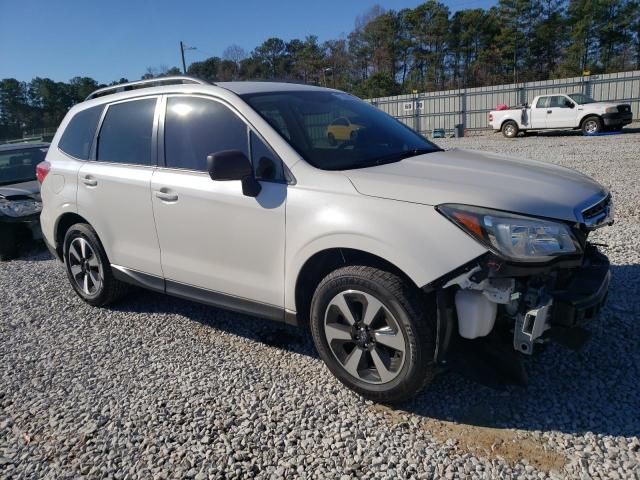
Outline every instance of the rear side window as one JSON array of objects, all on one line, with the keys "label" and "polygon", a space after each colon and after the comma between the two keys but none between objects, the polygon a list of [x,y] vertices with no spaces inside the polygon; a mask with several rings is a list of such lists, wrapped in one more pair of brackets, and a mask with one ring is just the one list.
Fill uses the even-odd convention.
[{"label": "rear side window", "polygon": [[168,97],[167,104],[164,133],[165,147],[165,159],[167,167],[203,171],[207,171],[207,155],[226,150],[240,150],[248,156],[248,142],[247,127],[245,123],[227,107],[219,102],[197,97],[181,97]]},{"label": "rear side window", "polygon": [[545,108],[548,102],[549,98],[550,97],[543,97],[539,98],[536,104],[536,108]]},{"label": "rear side window", "polygon": [[83,110],[74,115],[63,133],[58,145],[58,148],[67,154],[82,160],[88,160],[92,143],[95,133],[97,125],[103,109],[103,104]]},{"label": "rear side window", "polygon": [[154,115],[157,98],[150,98],[114,104],[109,106],[99,133],[96,159],[100,161],[129,164],[146,165],[151,165],[155,163],[152,158],[152,139]]}]

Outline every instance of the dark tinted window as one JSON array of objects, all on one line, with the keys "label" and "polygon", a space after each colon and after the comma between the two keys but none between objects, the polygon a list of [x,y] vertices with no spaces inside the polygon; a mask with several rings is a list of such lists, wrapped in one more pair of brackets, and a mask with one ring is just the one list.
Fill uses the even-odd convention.
[{"label": "dark tinted window", "polygon": [[282,163],[269,147],[253,132],[251,132],[251,150],[252,162],[256,179],[266,181],[271,181],[280,182],[284,181],[284,175]]},{"label": "dark tinted window", "polygon": [[[321,90],[302,91],[247,94],[242,97],[276,129],[303,158],[318,168],[329,170],[338,170],[368,167],[385,163],[397,162],[410,157],[437,151],[440,149],[406,126],[375,107],[348,94]],[[273,121],[273,111],[277,111],[287,127],[286,134],[279,123]],[[332,121],[342,119],[350,124],[349,128],[335,128]]]},{"label": "dark tinted window", "polygon": [[239,150],[248,155],[247,125],[228,108],[219,102],[197,97],[170,97],[167,102],[167,108],[165,120],[165,159],[167,167],[206,171],[206,160],[208,155],[214,153],[226,150]]},{"label": "dark tinted window", "polygon": [[549,108],[569,108],[567,104],[568,100],[563,96],[551,96],[550,99],[549,104]]},{"label": "dark tinted window", "polygon": [[151,98],[120,103],[110,105],[108,109],[100,131],[98,140],[97,159],[102,161],[131,164],[152,165],[152,142],[153,121],[156,102],[156,98]]},{"label": "dark tinted window", "polygon": [[13,150],[6,150],[0,151],[0,186],[9,184],[35,180],[36,176],[36,165],[45,159],[47,147],[36,147],[32,148],[24,148]]},{"label": "dark tinted window", "polygon": [[89,157],[91,145],[99,119],[103,109],[103,105],[92,107],[79,112],[71,119],[60,140],[58,146],[62,151],[78,159],[87,160]]}]

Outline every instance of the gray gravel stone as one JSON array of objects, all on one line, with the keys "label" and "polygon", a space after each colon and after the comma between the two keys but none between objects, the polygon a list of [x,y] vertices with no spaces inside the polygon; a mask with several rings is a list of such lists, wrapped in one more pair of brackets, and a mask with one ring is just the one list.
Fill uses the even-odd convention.
[{"label": "gray gravel stone", "polygon": [[[0,478],[73,478],[79,476],[125,478],[447,478],[638,478],[640,461],[640,321],[640,133],[588,138],[577,135],[550,135],[505,140],[499,135],[440,140],[442,147],[477,149],[543,160],[575,168],[599,180],[613,191],[617,212],[616,226],[596,232],[594,240],[609,245],[605,250],[612,260],[613,279],[608,306],[590,328],[594,337],[579,354],[552,345],[529,363],[530,387],[493,391],[453,374],[440,375],[431,387],[401,409],[391,410],[360,399],[337,383],[314,353],[309,337],[288,327],[147,292],[138,292],[111,309],[90,308],[72,293],[61,265],[38,246],[14,261],[0,264]],[[500,448],[529,447],[520,458]]]}]

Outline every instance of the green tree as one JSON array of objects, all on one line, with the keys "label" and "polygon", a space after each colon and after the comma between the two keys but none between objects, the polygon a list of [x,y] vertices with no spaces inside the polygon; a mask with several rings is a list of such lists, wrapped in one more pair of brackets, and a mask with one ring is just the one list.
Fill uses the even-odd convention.
[{"label": "green tree", "polygon": [[269,78],[273,79],[282,78],[285,72],[286,52],[286,44],[282,39],[273,37],[267,40],[254,50],[253,56],[266,66],[266,71],[268,72]]},{"label": "green tree", "polygon": [[446,55],[446,45],[449,28],[449,11],[447,6],[434,0],[430,0],[418,6],[408,14],[408,27],[414,41],[413,56],[413,87],[422,90],[444,88],[446,71],[445,59]]},{"label": "green tree", "polygon": [[211,82],[219,81],[218,75],[218,71],[221,61],[220,57],[211,57],[203,61],[191,63],[187,71],[188,74]]},{"label": "green tree", "polygon": [[33,120],[30,109],[27,103],[28,88],[26,83],[12,78],[8,78],[0,81],[0,138],[19,138],[25,130],[32,128]]}]

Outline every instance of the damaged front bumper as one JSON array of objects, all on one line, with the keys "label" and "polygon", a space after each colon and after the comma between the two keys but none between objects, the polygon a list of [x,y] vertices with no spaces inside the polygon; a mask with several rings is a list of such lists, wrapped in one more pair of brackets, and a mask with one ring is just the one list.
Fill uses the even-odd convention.
[{"label": "damaged front bumper", "polygon": [[457,336],[462,339],[471,340],[487,337],[501,338],[504,345],[508,340],[517,352],[527,355],[533,354],[537,345],[553,340],[574,348],[579,347],[588,336],[581,326],[596,316],[606,301],[611,277],[608,258],[593,245],[586,243],[583,256],[556,262],[550,265],[530,266],[509,263],[492,254],[487,254],[452,274],[437,285],[430,286],[438,298],[438,335],[435,361],[441,363],[445,362],[449,344]]}]

